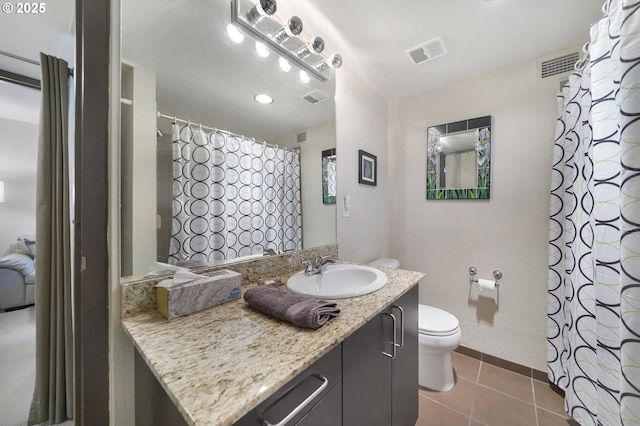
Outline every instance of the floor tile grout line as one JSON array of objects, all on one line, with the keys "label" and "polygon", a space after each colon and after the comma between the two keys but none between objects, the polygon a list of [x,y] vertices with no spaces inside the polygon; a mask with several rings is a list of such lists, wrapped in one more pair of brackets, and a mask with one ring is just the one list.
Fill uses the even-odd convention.
[{"label": "floor tile grout line", "polygon": [[571,417],[564,417],[570,415],[567,413],[560,414],[556,412],[550,410],[540,406],[536,406],[536,409],[539,409],[549,414],[557,416],[563,418],[567,420],[571,419]]},{"label": "floor tile grout line", "polygon": [[534,383],[532,377],[530,380],[530,384],[533,398],[534,412],[537,426],[540,426],[540,421],[538,416],[537,401]]},{"label": "floor tile grout line", "polygon": [[[444,403],[431,398],[428,394],[419,393],[420,397],[425,398],[434,403],[468,419],[467,425],[471,426],[472,423],[487,426],[486,424],[474,418],[474,412],[479,386],[496,392],[500,394],[514,399],[515,400],[526,404],[534,408],[535,424],[540,426],[539,410],[547,414],[560,417],[562,419],[570,420],[572,418],[566,413],[558,413],[550,409],[538,405],[539,396],[536,392],[534,378],[528,377],[531,387],[533,403],[509,394],[493,387],[480,383],[480,379],[482,370],[483,362],[480,360],[475,382],[471,378],[467,377],[457,376],[457,378],[467,381],[475,385],[475,389],[472,396],[470,414],[468,415]],[[496,367],[511,373],[511,371],[497,365]],[[546,382],[538,380],[541,384]]]},{"label": "floor tile grout line", "polygon": [[[477,395],[479,382],[476,382],[473,394],[470,413],[470,420],[469,425],[471,425],[471,421],[474,420],[473,416],[474,414],[475,402]],[[479,377],[479,373],[478,371],[478,375]]]},{"label": "floor tile grout line", "polygon": [[420,396],[424,398],[429,399],[430,401],[435,403],[452,411],[465,417],[470,419],[471,421],[472,417],[469,415],[465,414],[462,412],[445,404],[422,394]]},{"label": "floor tile grout line", "polygon": [[496,392],[514,399],[518,401],[522,402],[535,407],[535,403],[534,405],[533,403],[514,396],[502,391],[480,383],[478,383],[478,385]]}]

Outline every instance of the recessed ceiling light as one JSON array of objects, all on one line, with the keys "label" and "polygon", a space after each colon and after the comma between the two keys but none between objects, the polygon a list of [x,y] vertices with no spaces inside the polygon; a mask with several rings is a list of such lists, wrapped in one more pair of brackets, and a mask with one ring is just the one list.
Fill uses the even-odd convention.
[{"label": "recessed ceiling light", "polygon": [[254,98],[258,103],[265,104],[270,104],[274,102],[273,98],[268,95],[264,94],[257,94],[259,95],[255,95]]}]

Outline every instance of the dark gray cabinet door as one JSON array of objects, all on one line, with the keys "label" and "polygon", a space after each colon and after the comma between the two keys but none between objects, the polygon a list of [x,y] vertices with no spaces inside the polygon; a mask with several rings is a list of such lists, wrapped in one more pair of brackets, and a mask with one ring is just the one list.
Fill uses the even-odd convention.
[{"label": "dark gray cabinet door", "polygon": [[391,353],[392,331],[393,323],[387,315],[379,314],[350,336],[343,343],[343,426],[389,426],[391,422],[391,358],[385,356],[383,352]]},{"label": "dark gray cabinet door", "polygon": [[183,417],[157,380],[138,351],[135,349],[135,402],[136,406],[135,411],[135,422],[136,426],[188,426]]},{"label": "dark gray cabinet door", "polygon": [[[403,343],[402,347],[398,349],[392,364],[392,426],[414,426],[418,417],[418,339],[418,287],[417,285],[390,307],[389,311],[397,317],[401,315],[404,336],[397,336],[398,343]],[[399,309],[402,308],[402,314]]]},{"label": "dark gray cabinet door", "polygon": [[[412,289],[344,341],[343,346],[343,426],[349,426],[414,426],[418,417],[418,285]],[[393,345],[395,341],[396,346],[394,351]]]}]

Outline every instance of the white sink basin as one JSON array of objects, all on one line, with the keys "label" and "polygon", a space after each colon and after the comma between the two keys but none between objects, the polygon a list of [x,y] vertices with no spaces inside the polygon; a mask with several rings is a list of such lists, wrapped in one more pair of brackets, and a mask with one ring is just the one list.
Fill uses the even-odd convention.
[{"label": "white sink basin", "polygon": [[387,276],[379,270],[368,266],[344,264],[331,264],[326,266],[323,273],[308,276],[301,272],[295,274],[289,278],[286,284],[287,289],[294,293],[319,298],[326,298],[331,299],[346,298],[364,295],[375,291],[383,287],[387,282]]}]

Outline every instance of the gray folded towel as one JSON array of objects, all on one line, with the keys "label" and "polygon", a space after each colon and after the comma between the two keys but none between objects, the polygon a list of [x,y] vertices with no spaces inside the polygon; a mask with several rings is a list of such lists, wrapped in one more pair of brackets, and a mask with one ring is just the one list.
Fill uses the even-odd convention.
[{"label": "gray folded towel", "polygon": [[288,321],[301,327],[317,329],[322,326],[332,318],[338,316],[340,311],[336,303],[324,301],[290,293],[282,289],[276,284],[271,284],[267,285],[263,285],[247,290],[244,295],[244,300],[254,308],[266,314],[282,320]]}]

